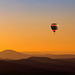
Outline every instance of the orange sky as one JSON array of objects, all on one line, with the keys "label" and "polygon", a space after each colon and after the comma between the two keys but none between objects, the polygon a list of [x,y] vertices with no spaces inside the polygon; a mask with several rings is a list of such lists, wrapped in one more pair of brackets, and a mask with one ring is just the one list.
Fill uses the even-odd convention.
[{"label": "orange sky", "polygon": [[[66,2],[64,0],[61,2],[58,0],[56,1],[59,1],[55,3],[55,0],[51,1],[51,2],[48,0],[47,1],[45,4],[45,0],[37,1],[38,0],[34,1],[32,0],[32,2],[29,0],[26,2],[23,0],[25,2],[20,2],[20,0],[19,1],[15,0],[11,1],[7,0],[7,1],[4,0],[0,2],[1,6],[0,9],[0,49],[1,51],[6,49],[10,49],[15,50],[21,52],[26,51],[34,52],[38,52],[46,51],[52,53],[68,53],[75,54],[75,30],[74,32],[75,24],[75,15],[74,6],[75,8],[74,0]],[[54,34],[50,28],[51,23],[52,23],[55,22],[59,24],[59,29],[56,33],[54,36]],[[55,4],[54,5],[54,6],[51,5]],[[71,3],[70,5],[68,4]]]}]

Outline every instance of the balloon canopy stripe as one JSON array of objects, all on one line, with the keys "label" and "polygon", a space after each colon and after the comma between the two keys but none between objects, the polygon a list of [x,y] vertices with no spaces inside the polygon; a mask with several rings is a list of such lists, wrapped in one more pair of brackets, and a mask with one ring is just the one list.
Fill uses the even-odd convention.
[{"label": "balloon canopy stripe", "polygon": [[57,25],[50,25],[53,26],[59,26]]},{"label": "balloon canopy stripe", "polygon": [[55,31],[57,30],[52,30]]}]

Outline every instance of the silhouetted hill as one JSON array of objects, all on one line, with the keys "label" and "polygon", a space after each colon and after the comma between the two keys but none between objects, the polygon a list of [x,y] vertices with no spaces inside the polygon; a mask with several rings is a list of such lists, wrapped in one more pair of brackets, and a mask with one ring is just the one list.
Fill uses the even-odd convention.
[{"label": "silhouetted hill", "polygon": [[[63,59],[50,59],[46,57],[31,57],[27,59],[17,60],[12,60],[8,61],[0,60],[0,74],[50,74],[48,75],[53,74],[72,74],[70,75],[75,74],[75,62],[73,62],[75,59],[70,59],[70,62],[68,58],[66,61]],[[44,62],[46,63],[43,63]]]},{"label": "silhouetted hill", "polygon": [[44,63],[48,63],[53,60],[53,59],[46,57],[31,57],[27,59],[29,59],[34,60],[38,62]]},{"label": "silhouetted hill", "polygon": [[3,59],[8,59],[15,60],[24,59],[29,57],[29,55],[18,52],[11,50],[6,50],[1,52],[0,53],[0,58]]},{"label": "silhouetted hill", "polygon": [[[48,57],[54,59],[64,59],[75,58],[75,55],[71,54],[60,54],[62,55],[56,54],[58,55],[54,54],[41,54],[43,53],[39,54],[38,53],[34,54],[36,53],[32,54],[29,53],[30,56],[35,57]],[[24,51],[24,53],[25,53],[25,52]],[[27,52],[27,54],[28,54],[28,53]]]},{"label": "silhouetted hill", "polygon": [[75,55],[68,54],[58,55],[48,54],[43,55],[46,57],[49,57],[55,59],[64,59],[75,58]]}]

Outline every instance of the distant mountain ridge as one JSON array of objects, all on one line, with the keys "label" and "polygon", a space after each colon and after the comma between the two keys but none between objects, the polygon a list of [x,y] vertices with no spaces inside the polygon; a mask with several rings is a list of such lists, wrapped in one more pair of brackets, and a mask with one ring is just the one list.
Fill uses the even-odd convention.
[{"label": "distant mountain ridge", "polygon": [[[75,58],[75,55],[73,54],[59,54],[61,55],[57,54],[47,54],[43,53],[45,54],[39,54],[41,53],[37,54],[39,53],[33,54],[32,53],[30,54],[29,52],[30,56],[35,57],[46,57],[54,59],[66,59]],[[25,52],[24,53],[25,55]],[[27,52],[27,54],[28,54],[28,53]]]},{"label": "distant mountain ridge", "polygon": [[0,53],[0,58],[3,59],[8,59],[15,60],[24,59],[29,57],[29,55],[18,52],[17,52],[13,50],[5,50],[1,52]]},{"label": "distant mountain ridge", "polygon": [[[40,54],[36,53],[38,54],[34,54],[30,53],[32,54],[28,53],[30,54],[26,53],[23,53],[12,50],[5,50],[1,52],[0,53],[0,59],[3,60],[1,59],[11,60],[15,60],[26,59],[30,57],[46,57],[43,59],[42,60],[42,61],[40,59],[41,62],[47,57],[53,59],[70,59],[75,58],[75,55],[67,54],[63,55],[59,55],[49,54]],[[34,59],[36,58],[31,58]],[[37,58],[37,59],[38,59],[39,58]],[[45,59],[45,61],[46,61],[46,60]]]}]

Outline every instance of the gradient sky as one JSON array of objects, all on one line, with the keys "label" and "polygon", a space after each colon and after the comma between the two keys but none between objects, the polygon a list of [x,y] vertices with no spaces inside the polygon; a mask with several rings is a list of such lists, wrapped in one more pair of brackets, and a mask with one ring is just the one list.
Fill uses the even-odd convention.
[{"label": "gradient sky", "polygon": [[[0,0],[0,51],[7,49],[11,49],[14,50],[21,52],[25,51],[36,52],[40,52],[44,51],[52,53],[65,53],[69,54],[71,53],[75,54],[75,0]],[[51,23],[52,23],[55,22],[59,24],[59,29],[56,33],[54,36],[54,34],[50,28]]]}]

